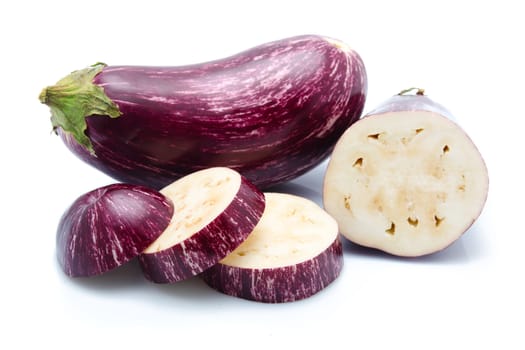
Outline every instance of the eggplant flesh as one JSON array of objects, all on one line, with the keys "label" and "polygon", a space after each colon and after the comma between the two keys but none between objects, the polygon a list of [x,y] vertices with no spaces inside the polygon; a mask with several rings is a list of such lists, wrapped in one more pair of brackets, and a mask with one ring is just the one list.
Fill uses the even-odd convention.
[{"label": "eggplant flesh", "polygon": [[481,154],[466,132],[456,123],[448,109],[424,95],[421,88],[416,95],[397,95],[390,98],[366,115],[346,131],[335,146],[324,176],[323,201],[325,210],[337,220],[341,234],[354,243],[367,247],[378,249],[393,255],[411,257],[431,254],[447,248],[462,236],[480,216],[487,198],[489,186],[488,170]]},{"label": "eggplant flesh", "polygon": [[248,237],[260,219],[265,207],[265,198],[262,192],[238,173],[228,168],[210,168],[190,174],[159,191],[174,202],[175,213],[169,225],[159,238],[144,250],[139,259],[145,278],[156,283],[174,283],[194,276],[214,265],[230,253]]},{"label": "eggplant flesh", "polygon": [[249,300],[267,303],[280,303],[296,301],[310,297],[327,287],[339,276],[344,264],[342,248],[342,243],[339,237],[337,222],[314,202],[304,198],[288,194],[265,192],[266,205],[262,217],[248,238],[230,254],[213,266],[202,273],[201,277],[210,287],[224,294]]}]

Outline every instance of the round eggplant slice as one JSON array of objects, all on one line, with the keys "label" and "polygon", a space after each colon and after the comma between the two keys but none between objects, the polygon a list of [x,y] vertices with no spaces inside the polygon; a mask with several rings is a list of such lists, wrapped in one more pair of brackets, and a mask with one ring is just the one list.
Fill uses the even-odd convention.
[{"label": "round eggplant slice", "polygon": [[356,123],[345,132],[336,145],[325,174],[323,196],[325,209],[337,220],[341,233],[352,242],[363,246],[375,248],[397,256],[421,256],[442,250],[454,242],[471,226],[481,213],[488,193],[488,174],[486,166],[479,151],[462,128],[448,118],[450,113],[427,97],[417,94],[416,96],[395,96]]},{"label": "round eggplant slice", "polygon": [[174,283],[198,274],[215,264],[229,254],[246,239],[261,217],[265,206],[264,194],[236,171],[223,167],[216,167],[195,172],[180,179],[160,191],[174,202],[175,213],[169,225],[157,240],[156,240],[138,257],[146,279],[156,283]]},{"label": "round eggplant slice", "polygon": [[168,225],[173,215],[173,206],[171,201],[159,192],[145,187],[127,184],[112,184],[86,193],[78,198],[65,212],[61,218],[58,226],[56,244],[58,262],[67,275],[73,277],[84,277],[98,275],[117,267],[137,256],[159,236]]},{"label": "round eggplant slice", "polygon": [[290,302],[310,297],[324,288],[337,278],[343,266],[342,246],[338,234],[337,222],[315,203],[307,199],[293,195],[277,193],[265,193],[266,207],[262,218],[245,242],[229,255],[201,275],[205,282],[211,287],[225,294],[259,302],[272,303]]}]

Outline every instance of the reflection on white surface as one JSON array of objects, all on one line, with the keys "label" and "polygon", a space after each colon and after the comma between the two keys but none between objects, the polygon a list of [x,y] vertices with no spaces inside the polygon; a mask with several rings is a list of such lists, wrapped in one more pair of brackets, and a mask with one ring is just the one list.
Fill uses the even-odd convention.
[{"label": "reflection on white surface", "polygon": [[279,192],[292,194],[308,198],[323,207],[322,198],[322,190],[324,174],[329,160],[325,160],[325,161],[309,172],[290,182],[274,186],[266,190],[268,192]]}]

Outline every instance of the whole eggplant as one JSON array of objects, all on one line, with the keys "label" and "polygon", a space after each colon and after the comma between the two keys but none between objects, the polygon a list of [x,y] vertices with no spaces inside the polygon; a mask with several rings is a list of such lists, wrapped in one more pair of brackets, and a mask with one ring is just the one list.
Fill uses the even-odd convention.
[{"label": "whole eggplant", "polygon": [[160,188],[191,172],[210,167],[225,166],[238,171],[256,185],[263,188],[291,180],[313,168],[326,158],[343,132],[360,117],[366,99],[367,79],[364,64],[356,52],[337,40],[313,35],[305,35],[267,43],[224,59],[194,65],[174,67],[128,66],[108,66],[100,63],[72,73],[53,86],[44,88],[39,99],[51,108],[53,126],[70,150],[83,160],[119,181]]}]

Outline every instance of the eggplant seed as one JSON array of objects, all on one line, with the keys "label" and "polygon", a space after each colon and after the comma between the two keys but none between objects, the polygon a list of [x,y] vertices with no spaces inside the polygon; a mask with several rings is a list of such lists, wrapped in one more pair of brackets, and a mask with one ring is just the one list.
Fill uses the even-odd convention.
[{"label": "eggplant seed", "polygon": [[349,196],[344,196],[344,207],[349,211],[351,211],[350,201],[351,195],[347,195]]},{"label": "eggplant seed", "polygon": [[394,235],[395,233],[395,223],[393,222],[391,222],[391,225],[389,229],[388,229],[384,231],[391,235]]},{"label": "eggplant seed", "polygon": [[410,225],[414,227],[417,227],[419,222],[418,218],[415,218],[415,219],[411,217],[408,217],[407,220]]},{"label": "eggplant seed", "polygon": [[444,219],[445,221],[445,218],[440,218],[436,215],[434,215],[435,227],[439,227],[441,224]]}]

